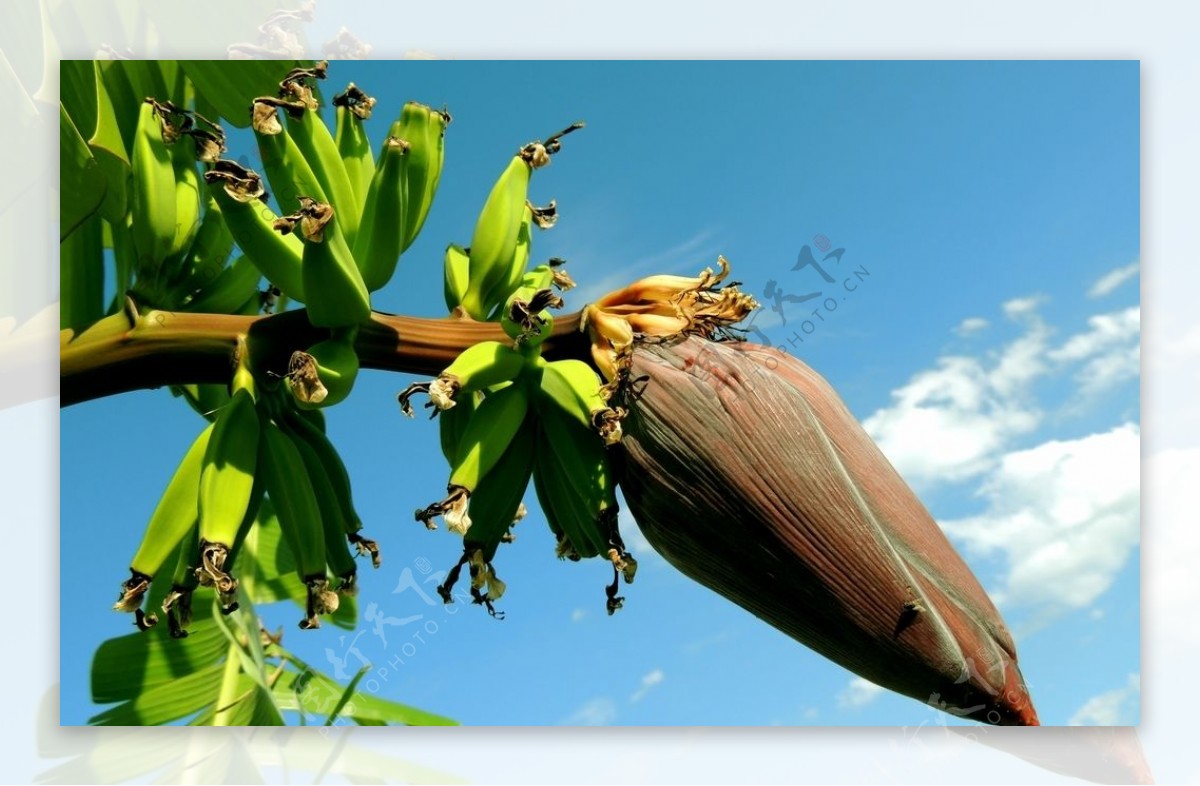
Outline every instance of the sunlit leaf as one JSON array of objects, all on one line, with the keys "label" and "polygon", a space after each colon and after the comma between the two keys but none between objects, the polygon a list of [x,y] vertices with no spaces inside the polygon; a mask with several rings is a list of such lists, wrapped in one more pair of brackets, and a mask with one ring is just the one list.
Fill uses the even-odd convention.
[{"label": "sunlit leaf", "polygon": [[104,265],[102,231],[102,222],[98,215],[92,215],[63,241],[60,248],[60,328],[80,330],[105,315],[104,293]]},{"label": "sunlit leaf", "polygon": [[212,106],[222,119],[239,128],[249,127],[250,121],[250,108],[254,98],[264,96],[273,96],[278,92],[279,83],[289,70],[299,65],[301,61],[271,60],[184,60],[179,62],[205,102]]},{"label": "sunlit leaf", "polygon": [[[290,671],[282,676],[274,688],[276,702],[281,710],[301,711],[323,715],[329,713],[343,695],[344,690],[336,681],[324,674],[313,669],[300,659],[281,649],[283,655],[300,673]],[[356,722],[361,723],[369,722],[411,725],[457,725],[454,720],[356,690],[345,707],[344,714]],[[305,682],[300,689],[296,690],[295,684],[298,679]]]},{"label": "sunlit leaf", "polygon": [[60,103],[60,180],[59,184],[60,202],[60,240],[65,238],[86,219],[98,209],[107,192],[106,178],[97,161],[64,106]]},{"label": "sunlit leaf", "polygon": [[194,604],[195,616],[187,639],[171,639],[164,623],[146,632],[138,632],[105,641],[98,649],[93,658],[91,672],[92,701],[102,704],[131,699],[146,691],[177,680],[217,661],[228,646],[226,639],[211,621],[210,603],[198,592]]},{"label": "sunlit leaf", "polygon": [[224,665],[215,664],[141,692],[133,699],[111,708],[89,719],[91,725],[161,725],[185,718],[215,701]]}]

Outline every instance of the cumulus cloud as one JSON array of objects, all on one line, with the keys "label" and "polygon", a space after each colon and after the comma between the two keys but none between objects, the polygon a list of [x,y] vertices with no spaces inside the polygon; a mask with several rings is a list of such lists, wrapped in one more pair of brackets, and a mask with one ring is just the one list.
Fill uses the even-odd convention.
[{"label": "cumulus cloud", "polygon": [[954,330],[959,336],[967,336],[975,333],[987,328],[990,324],[987,319],[980,317],[970,317],[964,319]]},{"label": "cumulus cloud", "polygon": [[1132,307],[1118,312],[1093,316],[1088,321],[1088,330],[1072,336],[1061,346],[1050,351],[1049,358],[1061,363],[1083,363],[1075,375],[1081,394],[1093,394],[1140,375],[1140,307]]},{"label": "cumulus cloud", "polygon": [[1116,726],[1135,725],[1138,721],[1140,698],[1140,675],[1131,673],[1123,687],[1100,694],[1088,700],[1069,720],[1068,726]]},{"label": "cumulus cloud", "polygon": [[612,699],[604,697],[597,697],[586,702],[563,721],[563,725],[584,726],[602,726],[611,724],[616,718],[617,714],[616,704]]},{"label": "cumulus cloud", "polygon": [[651,690],[658,685],[664,680],[665,675],[662,669],[656,668],[642,677],[639,687],[630,698],[630,702],[639,702]]},{"label": "cumulus cloud", "polygon": [[1015,319],[1035,311],[1045,298],[1041,295],[1030,296],[1012,299],[1002,304],[1002,309],[1006,316],[1012,319]]},{"label": "cumulus cloud", "polygon": [[1005,304],[1005,310],[1025,324],[1026,333],[985,358],[959,355],[939,357],[936,368],[917,373],[905,386],[892,391],[893,404],[872,414],[862,424],[906,480],[916,483],[959,481],[979,475],[991,466],[996,455],[1016,436],[1032,431],[1040,423],[1040,413],[1027,394],[1029,383],[1047,371],[1045,358],[1049,331],[1032,310],[1038,298],[1025,298]]},{"label": "cumulus cloud", "polygon": [[1117,268],[1107,273],[1095,281],[1088,291],[1088,297],[1097,298],[1108,295],[1125,283],[1138,275],[1140,268],[1140,262],[1135,261],[1129,265]]},{"label": "cumulus cloud", "polygon": [[[1033,395],[1036,382],[1054,373],[1072,373],[1076,386],[1075,406],[1102,391],[1140,375],[1140,309],[1136,307],[1090,317],[1086,329],[1054,347],[1051,343],[1052,332],[1037,311],[1040,295],[1007,300],[1001,307],[1007,316],[1025,328],[1021,335],[1003,346],[979,355],[943,355],[933,368],[918,372],[903,386],[892,391],[892,403],[867,417],[862,424],[903,476],[916,485],[964,481],[989,471],[1017,438],[1038,428],[1044,416]],[[967,319],[955,330],[961,334]]]},{"label": "cumulus cloud", "polygon": [[1003,557],[1006,567],[999,589],[992,593],[1000,604],[1033,608],[1042,621],[1067,611],[1088,607],[1107,590],[1140,541],[1140,429],[1129,422],[1103,433],[1067,441],[1052,441],[1004,455],[982,485],[980,492],[988,508],[979,515],[941,522],[947,533],[974,554]]},{"label": "cumulus cloud", "polygon": [[861,677],[854,677],[836,697],[837,706],[841,709],[857,709],[865,706],[872,702],[883,692],[883,688]]}]

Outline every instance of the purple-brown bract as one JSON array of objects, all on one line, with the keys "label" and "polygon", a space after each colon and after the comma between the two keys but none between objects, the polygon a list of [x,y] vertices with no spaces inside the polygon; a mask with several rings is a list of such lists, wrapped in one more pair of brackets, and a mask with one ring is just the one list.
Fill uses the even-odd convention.
[{"label": "purple-brown bract", "polygon": [[1013,640],[988,596],[928,512],[825,380],[802,362],[778,350],[744,342],[714,342],[694,337],[634,345],[626,398],[631,410],[625,422],[623,487],[628,506],[651,545],[681,571],[828,658],[875,683],[954,714],[994,725],[1038,725],[1037,717],[1018,666]]}]

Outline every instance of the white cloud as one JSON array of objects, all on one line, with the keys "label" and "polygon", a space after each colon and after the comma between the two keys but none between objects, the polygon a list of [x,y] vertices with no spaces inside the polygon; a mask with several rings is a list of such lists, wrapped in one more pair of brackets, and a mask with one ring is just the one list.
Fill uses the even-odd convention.
[{"label": "white cloud", "polygon": [[1095,281],[1088,291],[1088,297],[1097,298],[1105,296],[1116,290],[1120,286],[1138,275],[1140,268],[1140,262],[1134,262],[1128,265],[1112,270]]},{"label": "white cloud", "polygon": [[873,413],[862,424],[905,479],[917,485],[963,481],[989,471],[1016,438],[1031,432],[1042,422],[1042,414],[1033,397],[1035,383],[1055,372],[1073,373],[1077,388],[1077,402],[1140,374],[1140,308],[1134,307],[1089,318],[1086,329],[1057,346],[1050,346],[1051,331],[1037,312],[1040,295],[1010,300],[1001,306],[1006,314],[1025,328],[1022,334],[1003,346],[979,356],[949,355],[939,357],[934,368],[918,372],[903,386],[892,391],[892,404]]},{"label": "white cloud", "polygon": [[1003,303],[1002,308],[1006,316],[1012,319],[1016,319],[1020,317],[1034,312],[1037,308],[1044,300],[1044,296],[1038,295],[1012,299]]},{"label": "white cloud", "polygon": [[587,615],[587,611],[581,608],[575,608],[571,613],[570,619],[573,623],[577,623],[583,620]]},{"label": "white cloud", "polygon": [[1140,674],[1130,674],[1125,686],[1098,695],[1088,700],[1069,720],[1068,726],[1115,726],[1132,725],[1137,722],[1140,699]]},{"label": "white cloud", "polygon": [[630,698],[630,702],[639,702],[652,689],[661,683],[665,677],[663,670],[656,668],[642,677],[639,688],[635,692]]},{"label": "white cloud", "polygon": [[986,472],[998,454],[1013,437],[1034,430],[1040,421],[1040,412],[1029,402],[1026,390],[1031,382],[1047,370],[1044,360],[1048,330],[1032,312],[1017,309],[1026,325],[1026,333],[984,359],[968,356],[942,356],[936,368],[918,373],[905,386],[892,391],[893,405],[877,411],[862,423],[903,477],[914,483],[958,481]]},{"label": "white cloud", "polygon": [[980,331],[988,327],[990,323],[987,319],[980,317],[970,317],[964,319],[954,330],[959,336],[966,336]]},{"label": "white cloud", "polygon": [[861,677],[854,677],[836,697],[837,706],[841,709],[857,709],[865,706],[873,701],[883,692],[883,688]]},{"label": "white cloud", "polygon": [[586,702],[563,721],[562,725],[587,726],[602,726],[611,724],[616,718],[617,714],[616,704],[612,699],[604,697],[597,697]]},{"label": "white cloud", "polygon": [[1135,424],[1125,424],[1105,432],[1070,441],[1050,441],[1033,448],[1007,453],[982,485],[980,493],[988,502],[987,510],[979,515],[941,523],[948,534],[976,554],[1002,556],[1008,565],[1000,588],[993,594],[1001,604],[1032,608],[1042,621],[1063,612],[1087,607],[1106,591],[1140,540],[1140,430]]},{"label": "white cloud", "polygon": [[1088,321],[1088,330],[1070,337],[1063,345],[1050,351],[1049,355],[1052,360],[1062,363],[1086,362],[1075,375],[1082,395],[1093,394],[1127,379],[1136,378],[1140,372],[1140,307],[1132,307],[1121,311],[1093,316]]}]

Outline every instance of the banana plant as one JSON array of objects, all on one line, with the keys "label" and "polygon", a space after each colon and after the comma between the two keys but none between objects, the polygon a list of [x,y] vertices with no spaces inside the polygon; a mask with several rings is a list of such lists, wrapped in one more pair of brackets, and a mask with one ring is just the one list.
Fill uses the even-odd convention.
[{"label": "banana plant", "polygon": [[[205,419],[136,547],[114,608],[133,615],[139,632],[102,644],[93,664],[93,700],[112,705],[91,719],[99,724],[332,722],[343,713],[358,723],[448,723],[445,718],[363,694],[315,671],[284,648],[282,633],[265,631],[255,608],[266,603],[296,603],[301,631],[357,624],[358,566],[380,567],[380,547],[363,533],[349,474],[326,432],[323,410],[348,400],[362,367],[434,376],[398,393],[401,411],[412,417],[414,396],[428,394],[448,466],[446,496],[415,512],[429,530],[441,523],[462,545],[437,592],[449,604],[465,568],[470,600],[496,617],[507,587],[496,569],[531,484],[564,560],[598,560],[612,570],[601,597],[609,615],[621,609],[638,567],[618,528],[618,485],[657,536],[652,541],[679,569],[847,668],[907,695],[986,723],[1037,724],[1004,623],[927,512],[826,386],[807,385],[804,369],[758,369],[735,327],[759,305],[731,282],[725,258],[695,277],[652,275],[566,315],[562,293],[575,285],[556,258],[533,266],[534,237],[558,222],[557,204],[534,205],[530,190],[581,122],[516,148],[483,201],[468,245],[446,244],[443,293],[449,315],[436,321],[374,312],[371,295],[389,283],[429,215],[445,162],[448,110],[405,102],[378,152],[371,148],[364,125],[382,108],[353,82],[325,102],[328,62],[126,61],[65,67],[61,115],[63,304],[60,360],[63,405],[165,383]],[[249,129],[262,162],[262,174],[228,157],[225,123]],[[852,579],[826,566],[829,554],[855,566],[870,539],[882,545]],[[744,576],[773,576],[781,563],[801,582],[747,581]],[[987,675],[974,675],[967,650],[987,652]],[[788,452],[790,442],[813,445],[814,465]],[[797,597],[827,599],[814,622]],[[703,377],[708,346],[726,362]],[[726,456],[733,434],[748,436],[738,456]],[[719,509],[728,515],[712,532],[704,512]],[[801,488],[812,507],[782,506]],[[752,391],[739,388],[758,373],[770,378]],[[751,410],[737,404],[753,394],[764,398]],[[724,505],[694,506],[705,492]],[[647,382],[661,395],[641,397]]]}]

